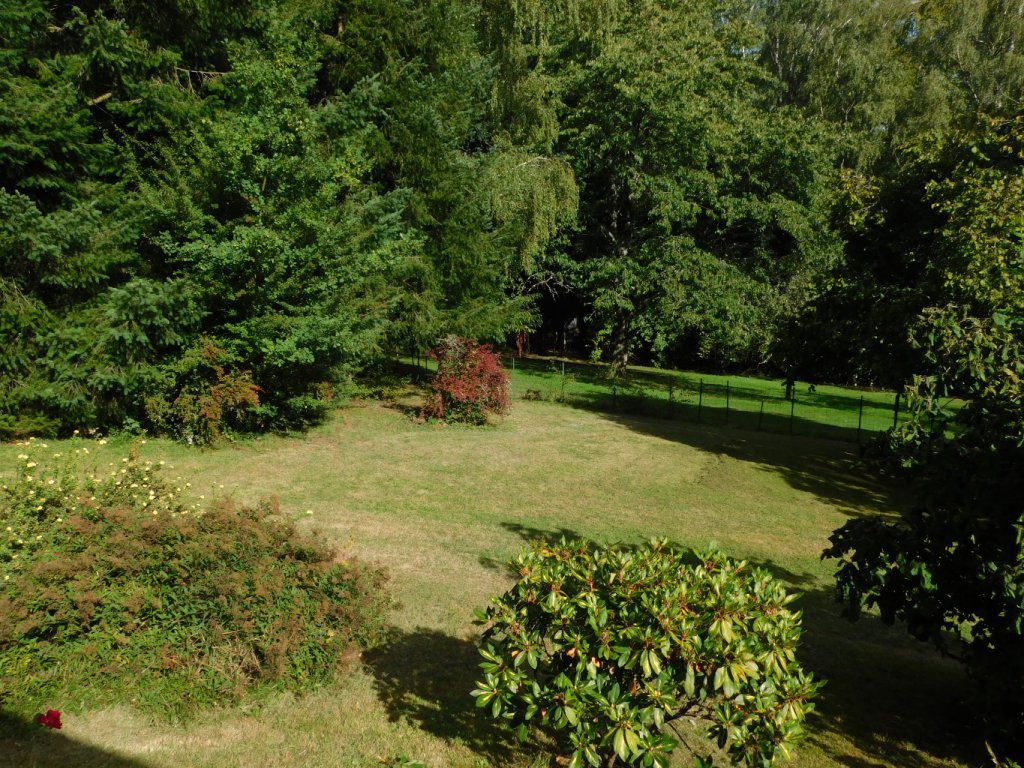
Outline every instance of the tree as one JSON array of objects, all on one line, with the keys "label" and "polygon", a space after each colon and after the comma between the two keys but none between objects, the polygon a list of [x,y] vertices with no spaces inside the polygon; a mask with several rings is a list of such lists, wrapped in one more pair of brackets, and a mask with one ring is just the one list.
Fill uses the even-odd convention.
[{"label": "tree", "polygon": [[836,2],[826,0],[771,4],[766,12],[767,42],[761,56],[784,84],[782,103],[802,106],[835,124],[843,136],[841,181],[833,208],[834,227],[844,242],[842,258],[815,286],[815,298],[778,341],[787,367],[815,370],[829,379],[902,387],[923,364],[919,351],[908,344],[908,333],[924,309],[960,300],[946,291],[946,263],[936,264],[949,214],[936,200],[936,186],[951,178],[971,147],[955,138],[963,132],[978,134],[977,126],[991,120],[1012,120],[1021,110],[1024,14],[1018,4],[995,0],[960,2]]},{"label": "tree", "polygon": [[225,380],[251,382],[258,392],[233,419],[235,430],[301,426],[322,416],[338,383],[400,346],[431,344],[450,331],[494,340],[532,323],[532,300],[523,293],[546,242],[575,208],[575,188],[563,164],[516,144],[489,122],[487,105],[495,76],[476,30],[477,3],[430,0],[295,3],[290,0],[204,1],[199,3],[88,2],[81,9],[34,2],[0,10],[5,50],[0,59],[0,123],[9,139],[0,150],[0,428],[5,434],[93,427],[166,428],[160,397],[176,398],[195,383],[193,362],[213,343]]},{"label": "tree", "polygon": [[[506,110],[519,118],[513,129],[569,161],[580,189],[578,221],[550,261],[558,282],[575,290],[588,310],[590,342],[621,369],[637,350],[662,360],[695,345],[705,358],[723,362],[763,363],[775,325],[802,303],[806,287],[837,251],[825,219],[832,160],[826,133],[795,110],[767,108],[775,84],[750,53],[758,43],[757,32],[745,13],[727,14],[714,2],[594,2],[559,5],[548,14],[519,10],[496,18],[521,20],[519,33],[504,36],[513,42],[500,49],[504,62]],[[521,123],[524,115],[534,117],[533,131]]]},{"label": "tree", "polygon": [[947,293],[959,302],[925,310],[912,336],[924,362],[909,391],[909,421],[889,436],[888,465],[909,478],[917,492],[917,506],[905,521],[856,520],[835,531],[824,556],[838,559],[837,588],[855,617],[865,605],[879,608],[884,621],[903,621],[914,637],[930,641],[966,663],[979,684],[980,708],[999,753],[1018,760],[1024,755],[1024,507],[1024,288],[1024,166],[1021,162],[1021,120],[993,121],[981,135],[965,135],[955,144],[974,148],[949,179],[930,188],[947,222],[938,239]]}]

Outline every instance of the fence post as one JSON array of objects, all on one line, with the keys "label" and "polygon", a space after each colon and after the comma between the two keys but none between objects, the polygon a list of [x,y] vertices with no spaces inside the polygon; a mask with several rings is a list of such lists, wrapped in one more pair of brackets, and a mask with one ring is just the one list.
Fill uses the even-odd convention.
[{"label": "fence post", "polygon": [[794,419],[796,399],[795,392],[791,400],[791,411],[789,427],[790,434],[793,434],[794,428]]},{"label": "fence post", "polygon": [[857,442],[859,445],[861,441],[862,427],[863,412],[864,398],[863,394],[860,399],[859,408],[858,418],[857,433]]},{"label": "fence post", "polygon": [[730,383],[727,379],[726,400],[726,410],[725,415],[726,421],[728,421],[730,408]]},{"label": "fence post", "polygon": [[673,388],[674,383],[671,379],[668,384],[668,401],[669,405],[668,410],[668,414],[669,418],[672,418],[674,411]]},{"label": "fence post", "polygon": [[763,417],[764,411],[764,398],[762,398],[760,404],[759,416],[758,418],[757,429],[759,432],[762,428]]},{"label": "fence post", "polygon": [[613,399],[613,410],[616,411],[618,410],[617,405],[617,384],[613,383],[612,391]]},{"label": "fence post", "polygon": [[701,420],[702,405],[703,391],[703,380],[701,377],[699,385],[699,390],[698,409],[697,418],[698,424]]},{"label": "fence post", "polygon": [[901,394],[898,390],[895,397],[894,407],[893,426],[894,430],[898,425],[898,420],[900,405]]},{"label": "fence post", "polygon": [[565,363],[566,362],[562,361],[561,366],[561,395],[563,402],[565,398],[566,375],[565,372]]}]

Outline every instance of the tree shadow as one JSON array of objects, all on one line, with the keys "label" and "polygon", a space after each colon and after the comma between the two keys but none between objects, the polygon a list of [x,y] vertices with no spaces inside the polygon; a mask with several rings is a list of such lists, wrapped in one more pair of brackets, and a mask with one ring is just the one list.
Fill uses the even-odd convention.
[{"label": "tree shadow", "polygon": [[[965,671],[929,646],[911,639],[903,627],[885,625],[877,616],[865,615],[856,623],[846,619],[833,591],[812,573],[794,571],[770,560],[746,559],[752,566],[764,568],[801,594],[796,604],[803,612],[804,635],[798,655],[805,668],[827,682],[809,726],[809,741],[838,764],[852,768],[938,768],[953,760],[977,764],[985,752],[976,732],[972,733],[969,700],[973,692]],[[546,529],[506,521],[501,527],[528,543],[555,544],[563,538],[584,538],[577,531],[563,527]],[[504,570],[514,577],[507,565],[492,558],[480,558],[485,567]]]},{"label": "tree shadow", "polygon": [[756,432],[616,413],[603,413],[604,418],[637,432],[664,440],[681,443],[705,452],[723,455],[756,465],[761,469],[778,475],[791,486],[837,508],[851,517],[870,516],[897,517],[909,504],[908,487],[880,478],[865,465],[856,449],[830,440]]},{"label": "tree shadow", "polygon": [[[553,399],[590,410],[613,411],[697,421],[702,418],[709,422],[784,433],[791,432],[853,442],[891,420],[893,409],[892,394],[883,395],[852,391],[845,393],[798,388],[796,413],[817,412],[817,417],[790,417],[791,402],[785,398],[785,383],[780,379],[753,379],[742,375],[731,381],[725,374],[710,375],[706,382],[698,373],[632,368],[614,380],[606,363],[528,356],[509,358],[507,364],[528,375]],[[578,382],[587,388],[584,392],[562,386],[565,381]],[[725,406],[726,398],[731,398],[733,406],[731,417]],[[762,416],[758,414],[762,400],[767,407]],[[698,400],[703,400],[703,408],[698,413]],[[863,436],[858,424],[864,427]]]},{"label": "tree shadow", "polygon": [[941,656],[932,646],[912,640],[902,625],[887,626],[876,616],[866,615],[854,623],[846,618],[831,589],[805,590],[797,603],[803,612],[804,633],[800,656],[807,668],[826,681],[809,734],[809,741],[847,768],[880,768],[893,765],[909,768],[938,768],[954,760],[967,764],[980,764],[984,754],[983,744],[976,730],[972,732],[970,699],[974,692],[963,667]]},{"label": "tree shadow", "polygon": [[149,768],[152,764],[129,758],[77,741],[58,730],[45,730],[31,721],[27,721],[0,709],[0,768]]},{"label": "tree shadow", "polygon": [[364,655],[364,665],[372,675],[376,692],[392,722],[405,720],[425,731],[446,741],[461,744],[483,757],[493,766],[512,765],[516,757],[537,748],[521,744],[484,710],[478,709],[470,694],[478,677],[480,658],[476,644],[470,640],[457,638],[435,629],[419,628],[409,632],[394,629],[388,641],[382,646]]}]

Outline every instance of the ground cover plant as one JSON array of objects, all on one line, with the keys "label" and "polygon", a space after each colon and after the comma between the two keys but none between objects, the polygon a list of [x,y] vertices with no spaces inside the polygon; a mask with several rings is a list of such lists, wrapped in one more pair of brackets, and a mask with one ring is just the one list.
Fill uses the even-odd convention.
[{"label": "ground cover plant", "polygon": [[595,546],[592,542],[562,539],[537,545],[510,563],[519,579],[479,617],[486,626],[481,648],[483,677],[473,692],[478,705],[525,737],[533,725],[554,730],[568,755],[569,768],[622,764],[665,767],[678,742],[667,730],[672,721],[685,717],[710,721],[708,733],[736,764],[757,768],[774,765],[803,737],[803,723],[820,685],[803,671],[795,655],[800,636],[800,613],[787,607],[796,598],[766,571],[735,562],[714,551],[684,552],[657,540],[638,547]]},{"label": "ground cover plant", "polygon": [[230,704],[259,691],[288,689],[302,692],[331,680],[346,655],[381,640],[390,601],[381,572],[348,559],[337,559],[332,548],[299,534],[272,501],[242,505],[225,498],[210,502],[192,495],[189,482],[167,480],[161,462],[142,460],[134,452],[99,468],[84,461],[95,441],[75,441],[55,450],[39,439],[19,443],[13,478],[0,489],[0,577],[0,705],[7,711],[29,713],[43,702],[87,703],[92,707],[125,702],[172,717],[188,715],[205,706]]}]

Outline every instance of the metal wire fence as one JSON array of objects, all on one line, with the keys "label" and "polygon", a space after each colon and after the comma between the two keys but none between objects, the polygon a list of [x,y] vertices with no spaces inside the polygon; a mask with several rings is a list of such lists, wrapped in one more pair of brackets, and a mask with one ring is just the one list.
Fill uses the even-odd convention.
[{"label": "metal wire fence", "polygon": [[[632,367],[626,375],[612,378],[606,365],[552,358],[505,356],[503,361],[510,372],[513,398],[558,402],[597,411],[657,417],[702,424],[859,442],[901,423],[907,416],[905,398],[894,392],[797,383],[788,399],[784,384],[778,380]],[[433,366],[424,356],[414,355],[406,359],[425,377]]]}]

